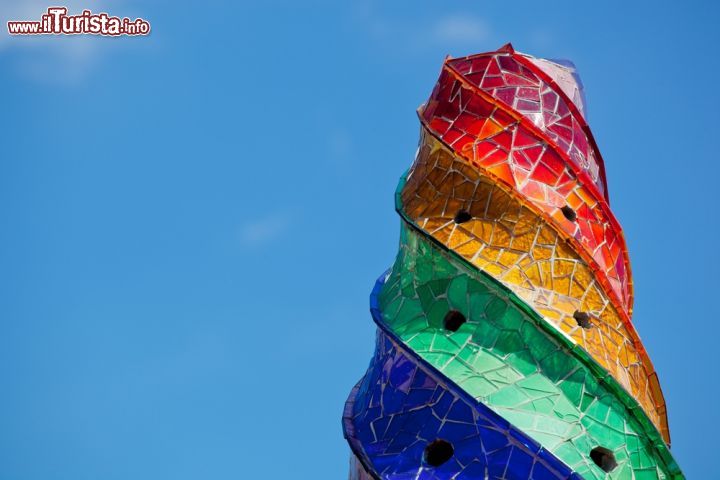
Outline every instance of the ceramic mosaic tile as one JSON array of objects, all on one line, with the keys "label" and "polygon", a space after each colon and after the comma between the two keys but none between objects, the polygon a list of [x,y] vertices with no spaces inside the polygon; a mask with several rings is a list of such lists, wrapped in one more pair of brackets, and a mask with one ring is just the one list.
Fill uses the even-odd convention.
[{"label": "ceramic mosaic tile", "polygon": [[377,336],[376,354],[366,376],[353,392],[346,408],[344,426],[353,443],[357,463],[354,467],[358,479],[370,471],[375,472],[377,477],[391,479],[447,479],[501,478],[522,480],[532,478],[537,480],[568,479],[577,480],[581,478],[550,453],[482,404],[454,389],[448,389],[434,371],[415,359],[381,330]]},{"label": "ceramic mosaic tile", "polygon": [[[510,187],[527,202],[528,206],[546,217],[549,224],[568,237],[597,272],[598,280],[607,286],[620,307],[630,311],[632,304],[632,287],[626,248],[621,228],[599,191],[598,186],[549,136],[527,117],[475,85],[475,80],[459,73],[453,65],[456,60],[447,60],[437,84],[425,106],[420,108],[420,119],[430,132],[444,142],[455,152],[474,164],[485,174]],[[554,94],[561,95],[559,88]]]},{"label": "ceramic mosaic tile", "polygon": [[419,110],[421,137],[416,161],[402,178],[394,201],[402,220],[400,249],[393,267],[378,280],[371,295],[371,315],[378,327],[376,350],[367,373],[353,389],[343,411],[343,429],[352,451],[349,479],[563,479],[662,480],[685,479],[669,450],[670,439],[665,403],[655,370],[632,324],[632,280],[628,254],[620,225],[611,212],[603,160],[584,116],[587,108],[581,82],[572,63],[534,58],[507,45],[496,51],[446,61],[430,98]]},{"label": "ceramic mosaic tile", "polygon": [[[637,399],[660,430],[667,433],[665,405],[654,369],[630,320],[624,310],[617,310],[587,264],[557,232],[509,191],[482,174],[464,159],[456,155],[423,128],[417,157],[407,176],[402,182],[396,208],[409,221],[475,266],[489,273],[512,289],[547,320],[571,337],[602,365]],[[458,211],[468,212],[472,219],[459,224],[454,221]]]},{"label": "ceramic mosaic tile", "polygon": [[[523,310],[523,299],[511,300],[512,293],[489,275],[476,273],[466,267],[460,259],[440,249],[422,234],[408,226],[403,228],[400,252],[390,274],[376,294],[378,321],[396,336],[426,363],[434,367],[456,386],[493,410],[557,456],[583,478],[606,478],[589,457],[593,447],[600,446],[613,452],[618,466],[608,478],[620,479],[635,478],[630,473],[648,470],[647,459],[652,459],[653,478],[672,478],[676,468],[658,431],[636,402],[587,355],[579,356],[574,353],[576,346],[562,336],[554,335],[555,329],[549,326],[531,309]],[[456,313],[462,320],[456,328],[448,329],[447,318]]]}]

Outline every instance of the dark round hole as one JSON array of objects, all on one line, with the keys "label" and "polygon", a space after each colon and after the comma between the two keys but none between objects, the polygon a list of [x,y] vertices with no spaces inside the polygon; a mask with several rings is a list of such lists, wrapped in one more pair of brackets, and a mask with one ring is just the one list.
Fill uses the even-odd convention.
[{"label": "dark round hole", "polygon": [[465,210],[459,210],[456,214],[454,218],[454,222],[458,224],[464,223],[472,219],[472,215],[468,212]]},{"label": "dark round hole", "polygon": [[466,317],[460,312],[455,310],[451,310],[445,315],[443,322],[444,328],[452,332],[456,332],[460,327],[460,326],[466,322]]},{"label": "dark round hole", "polygon": [[574,312],[573,317],[576,321],[579,326],[585,329],[588,329],[592,327],[591,316],[587,313],[579,310]]},{"label": "dark round hole", "polygon": [[437,439],[426,446],[424,453],[424,462],[433,467],[437,467],[448,461],[454,455],[454,449],[450,443],[441,439]]},{"label": "dark round hole", "polygon": [[561,208],[561,211],[567,220],[574,222],[575,221],[577,217],[576,213],[570,206],[566,205],[565,206]]},{"label": "dark round hole", "polygon": [[610,472],[618,466],[617,462],[613,453],[609,450],[603,447],[596,447],[590,451],[590,456],[594,463],[605,472]]}]

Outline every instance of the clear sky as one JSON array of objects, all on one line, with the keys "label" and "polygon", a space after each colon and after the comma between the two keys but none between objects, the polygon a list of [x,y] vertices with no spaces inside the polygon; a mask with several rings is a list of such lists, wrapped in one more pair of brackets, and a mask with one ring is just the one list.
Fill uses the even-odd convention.
[{"label": "clear sky", "polygon": [[[149,20],[153,30],[149,38],[10,38],[0,31],[0,416],[0,480],[345,478],[349,454],[339,423],[344,401],[371,358],[374,331],[367,304],[373,282],[394,260],[400,223],[392,205],[397,180],[413,159],[419,128],[415,110],[431,92],[445,54],[460,55],[492,50],[511,40],[518,50],[541,56],[573,59],[585,83],[590,123],[605,158],[613,210],[626,231],[636,286],[635,323],[659,373],[668,404],[674,454],[690,479],[719,478],[716,432],[720,427],[720,323],[717,315],[719,130],[720,14],[717,2],[605,1],[586,2],[380,1],[159,2],[74,0],[67,4],[73,14],[84,8]],[[0,0],[1,20],[35,19],[53,2]]]}]

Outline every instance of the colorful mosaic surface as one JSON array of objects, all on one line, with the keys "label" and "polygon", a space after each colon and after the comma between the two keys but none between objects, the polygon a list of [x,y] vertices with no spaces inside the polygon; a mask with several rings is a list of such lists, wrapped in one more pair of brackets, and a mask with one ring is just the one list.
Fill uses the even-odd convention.
[{"label": "colorful mosaic surface", "polygon": [[[401,191],[397,207],[401,214],[445,246],[508,286],[551,323],[570,336],[604,367],[638,400],[652,420],[667,437],[667,423],[664,401],[654,369],[629,319],[623,310],[617,310],[587,264],[557,232],[509,191],[482,174],[464,159],[456,155],[423,128],[418,156]],[[471,219],[458,225],[453,219],[458,211],[469,212]],[[578,312],[587,312],[589,325],[581,326],[575,317]]]},{"label": "colorful mosaic surface", "polygon": [[[568,237],[596,271],[599,281],[607,285],[620,307],[630,311],[632,303],[632,289],[628,257],[621,228],[595,184],[553,140],[524,115],[475,85],[468,75],[457,73],[457,59],[445,63],[441,76],[430,98],[419,114],[423,124],[456,152],[478,167],[483,173],[510,187],[526,201],[527,205],[545,216],[550,224]],[[566,207],[572,209],[572,219],[562,209]],[[559,89],[554,93],[559,96],[563,93]]]},{"label": "colorful mosaic surface", "polygon": [[371,314],[378,327],[376,350],[367,373],[353,390],[345,406],[343,429],[352,450],[350,480],[381,479],[684,479],[669,450],[669,433],[665,404],[655,371],[631,322],[633,282],[622,232],[609,207],[603,160],[584,118],[585,102],[579,79],[572,64],[535,58],[515,52],[509,44],[497,51],[445,61],[440,78],[428,102],[420,108],[421,136],[417,159],[399,184],[395,205],[402,218],[400,250],[393,268],[379,279],[371,296]]},{"label": "colorful mosaic surface", "polygon": [[[446,388],[423,362],[418,362],[380,330],[377,339],[377,351],[367,375],[354,391],[347,405],[344,421],[346,431],[356,444],[355,449],[358,461],[370,466],[367,471],[359,467],[360,472],[374,471],[381,478],[467,479],[484,478],[486,473],[494,478],[521,479],[581,479],[560,461],[482,404],[465,397],[460,390]],[[437,466],[429,465],[423,458],[427,444],[439,439],[452,445],[453,454],[448,460]]]}]

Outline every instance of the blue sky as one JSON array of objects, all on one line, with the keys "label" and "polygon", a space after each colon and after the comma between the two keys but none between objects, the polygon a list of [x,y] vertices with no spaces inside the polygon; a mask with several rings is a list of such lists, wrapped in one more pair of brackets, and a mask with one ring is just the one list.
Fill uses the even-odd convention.
[{"label": "blue sky", "polygon": [[[0,87],[2,91],[0,179],[0,479],[27,480],[253,478],[345,478],[349,453],[339,426],[343,401],[368,364],[374,343],[367,299],[374,280],[391,264],[397,248],[399,222],[391,201],[397,180],[412,160],[418,138],[417,106],[430,94],[445,54],[461,55],[494,49],[511,40],[517,49],[540,56],[573,59],[585,83],[590,122],[606,161],[613,210],[625,229],[637,288],[634,321],[659,372],[669,408],[674,453],[689,478],[712,478],[718,470],[712,434],[720,428],[717,293],[719,215],[717,211],[718,143],[720,12],[715,2],[459,2],[422,1],[191,2],[71,1],[67,7],[149,19],[154,30],[148,38],[12,38],[0,33]],[[0,0],[1,19],[36,19],[50,4]]]}]

